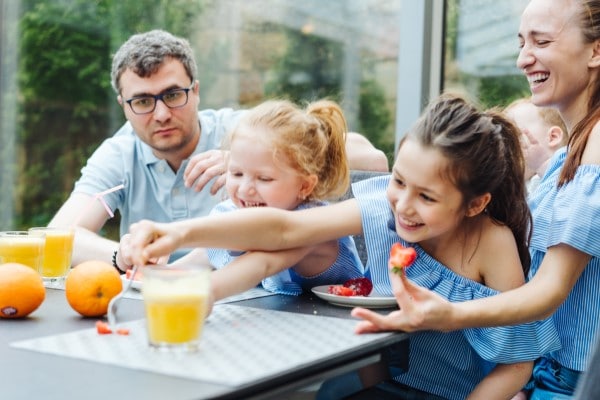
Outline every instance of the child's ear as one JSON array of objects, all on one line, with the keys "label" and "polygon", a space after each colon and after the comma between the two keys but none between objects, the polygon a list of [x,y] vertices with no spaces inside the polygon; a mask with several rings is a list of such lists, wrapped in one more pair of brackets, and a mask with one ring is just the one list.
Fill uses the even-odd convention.
[{"label": "child's ear", "polygon": [[468,217],[472,217],[477,215],[484,211],[487,206],[491,200],[491,193],[485,193],[471,200],[467,208],[466,215]]},{"label": "child's ear", "polygon": [[318,177],[315,175],[311,175],[307,177],[306,177],[303,182],[301,188],[300,187],[299,197],[304,200],[304,199],[308,198],[313,191],[315,187],[318,182]]},{"label": "child's ear", "polygon": [[561,128],[557,126],[553,126],[547,131],[548,143],[549,147],[553,148],[557,148],[562,146],[564,142],[563,143],[565,135],[565,134]]}]

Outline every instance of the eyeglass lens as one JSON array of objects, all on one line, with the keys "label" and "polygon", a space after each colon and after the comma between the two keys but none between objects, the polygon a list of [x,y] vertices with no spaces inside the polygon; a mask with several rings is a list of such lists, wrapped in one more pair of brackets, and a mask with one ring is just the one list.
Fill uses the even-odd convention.
[{"label": "eyeglass lens", "polygon": [[187,104],[189,88],[183,88],[181,89],[175,89],[156,96],[146,96],[133,98],[127,101],[130,105],[133,112],[137,114],[145,114],[154,111],[157,100],[162,100],[164,104],[170,108],[174,108],[181,107]]}]

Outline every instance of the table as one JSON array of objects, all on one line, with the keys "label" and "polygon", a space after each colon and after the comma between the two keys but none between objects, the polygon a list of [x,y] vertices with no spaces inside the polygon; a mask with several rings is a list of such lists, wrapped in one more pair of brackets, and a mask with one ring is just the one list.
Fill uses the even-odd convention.
[{"label": "table", "polygon": [[[286,368],[270,372],[268,376],[240,384],[218,383],[205,380],[189,379],[157,373],[16,348],[10,343],[75,331],[88,330],[93,326],[95,319],[80,318],[69,306],[62,290],[48,289],[46,299],[40,308],[25,320],[0,320],[0,374],[4,382],[0,391],[1,399],[14,400],[38,398],[46,400],[57,399],[128,399],[132,398],[155,399],[188,399],[281,398],[282,393],[291,391],[307,385],[381,360],[382,353],[391,346],[408,346],[408,335],[403,333],[386,333],[375,335],[359,335],[365,342],[350,345],[339,349],[325,359],[311,360],[300,367]],[[307,319],[311,322],[320,322],[331,317],[349,319],[349,309],[330,305],[312,295],[292,296],[273,295],[230,304],[216,305],[214,315],[224,314],[232,310],[247,312],[253,308],[259,313],[294,319]],[[143,318],[143,304],[140,300],[124,299],[119,316],[124,320],[132,321]],[[268,327],[264,327],[265,334],[274,334]],[[311,335],[310,331],[297,333],[301,335]],[[348,335],[345,328],[341,335]]]}]

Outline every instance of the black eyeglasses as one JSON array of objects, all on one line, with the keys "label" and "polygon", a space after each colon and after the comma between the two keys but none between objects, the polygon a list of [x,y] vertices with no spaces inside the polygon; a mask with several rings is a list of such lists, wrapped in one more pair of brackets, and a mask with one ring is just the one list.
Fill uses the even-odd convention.
[{"label": "black eyeglasses", "polygon": [[134,113],[139,115],[152,113],[155,109],[158,100],[161,100],[168,108],[177,108],[182,107],[188,103],[188,93],[193,87],[195,82],[191,83],[190,87],[186,88],[173,89],[165,92],[158,95],[140,96],[133,97],[125,101]]}]

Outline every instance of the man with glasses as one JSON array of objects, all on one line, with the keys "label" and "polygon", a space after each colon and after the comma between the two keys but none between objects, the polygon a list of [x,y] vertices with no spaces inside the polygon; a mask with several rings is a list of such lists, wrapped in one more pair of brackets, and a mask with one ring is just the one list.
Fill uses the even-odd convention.
[{"label": "man with glasses", "polygon": [[[219,189],[224,185],[226,152],[220,150],[222,139],[243,112],[227,109],[198,111],[200,100],[196,65],[189,42],[159,29],[131,36],[114,55],[111,74],[111,82],[128,122],[116,132],[114,136],[104,141],[88,160],[70,196],[50,222],[49,226],[77,226],[77,231],[73,253],[73,265],[91,259],[111,261],[116,267],[124,271],[130,264],[128,255],[118,251],[119,243],[103,237],[98,234],[114,210],[119,210],[121,237],[127,233],[130,224],[145,219],[166,222],[207,215],[216,203],[223,199]],[[349,134],[347,146],[351,169],[387,170],[387,158],[364,138],[356,134]]]}]

